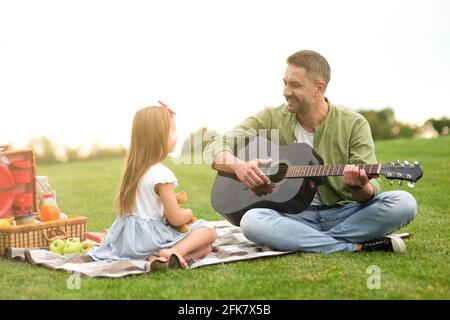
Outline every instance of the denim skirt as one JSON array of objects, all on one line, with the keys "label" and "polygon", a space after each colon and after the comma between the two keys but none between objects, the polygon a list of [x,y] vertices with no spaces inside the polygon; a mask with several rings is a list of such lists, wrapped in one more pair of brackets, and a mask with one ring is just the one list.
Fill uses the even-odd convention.
[{"label": "denim skirt", "polygon": [[105,239],[99,247],[95,247],[88,252],[88,255],[95,260],[126,260],[135,259],[142,260],[154,255],[159,255],[160,249],[170,248],[174,246],[192,231],[199,228],[214,228],[207,221],[200,219],[196,220],[193,224],[190,224],[188,232],[181,232],[170,226],[163,220],[151,220],[133,215],[121,215],[115,221],[109,230]]}]

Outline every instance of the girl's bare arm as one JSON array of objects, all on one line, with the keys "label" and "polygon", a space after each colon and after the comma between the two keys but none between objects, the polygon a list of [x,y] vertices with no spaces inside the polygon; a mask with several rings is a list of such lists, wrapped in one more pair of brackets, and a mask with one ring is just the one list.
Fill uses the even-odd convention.
[{"label": "girl's bare arm", "polygon": [[189,209],[180,208],[176,198],[175,189],[174,185],[171,183],[166,183],[162,184],[157,184],[155,187],[155,192],[159,195],[161,200],[164,207],[164,213],[168,221],[171,225],[175,227],[183,225],[187,223],[192,219],[193,215],[191,210]]}]

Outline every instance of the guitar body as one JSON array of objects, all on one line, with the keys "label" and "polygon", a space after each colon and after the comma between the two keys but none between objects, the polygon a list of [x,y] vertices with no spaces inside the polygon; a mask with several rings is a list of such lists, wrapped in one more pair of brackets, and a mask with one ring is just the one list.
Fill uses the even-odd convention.
[{"label": "guitar body", "polygon": [[294,144],[287,146],[280,146],[262,137],[252,139],[246,147],[238,151],[237,158],[247,161],[257,158],[271,158],[272,162],[268,168],[261,168],[272,182],[270,193],[264,188],[249,189],[242,184],[234,174],[219,171],[214,183],[211,196],[211,203],[213,208],[227,220],[234,225],[239,226],[242,216],[249,210],[253,208],[269,208],[285,213],[298,213],[303,211],[309,206],[313,199],[318,186],[322,182],[322,178],[285,178],[284,174],[288,166],[295,165],[316,165],[323,164],[322,158],[308,145],[303,143]]}]

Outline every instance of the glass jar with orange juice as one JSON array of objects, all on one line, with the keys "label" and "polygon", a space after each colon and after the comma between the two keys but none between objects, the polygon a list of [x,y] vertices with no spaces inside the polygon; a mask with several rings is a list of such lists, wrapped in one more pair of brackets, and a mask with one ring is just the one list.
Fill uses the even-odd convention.
[{"label": "glass jar with orange juice", "polygon": [[40,217],[42,222],[54,220],[58,220],[60,217],[60,210],[57,204],[53,194],[49,193],[51,194],[45,194],[44,197],[43,202],[40,208]]}]

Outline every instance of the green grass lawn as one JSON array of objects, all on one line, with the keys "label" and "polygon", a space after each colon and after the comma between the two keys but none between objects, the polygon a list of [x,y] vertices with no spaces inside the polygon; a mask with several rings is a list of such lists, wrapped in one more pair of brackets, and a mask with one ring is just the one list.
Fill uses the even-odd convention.
[{"label": "green grass lawn", "polygon": [[[385,253],[358,253],[314,254],[301,253],[280,257],[255,260],[189,270],[170,270],[118,279],[82,279],[80,290],[68,290],[66,284],[69,273],[51,271],[24,263],[0,258],[0,299],[446,299],[450,298],[450,202],[449,198],[450,182],[450,137],[431,140],[407,140],[381,141],[376,144],[378,159],[383,163],[398,159],[411,161],[419,160],[424,171],[424,176],[411,191],[407,187],[389,186],[387,181],[383,180],[383,190],[408,189],[416,198],[419,206],[416,220],[402,230],[414,233],[414,237],[406,241],[408,252],[404,255]],[[110,226],[114,219],[113,201],[121,170],[122,159],[113,159],[42,166],[38,166],[38,174],[50,176],[50,182],[56,191],[59,204],[67,214],[89,216],[88,230],[102,230]],[[180,181],[178,190],[185,190],[189,197],[189,205],[197,216],[209,220],[220,220],[220,216],[213,211],[209,202],[211,188],[215,174],[209,167],[201,165],[169,165]],[[368,290],[366,269],[373,264],[381,268],[381,290]]]}]

